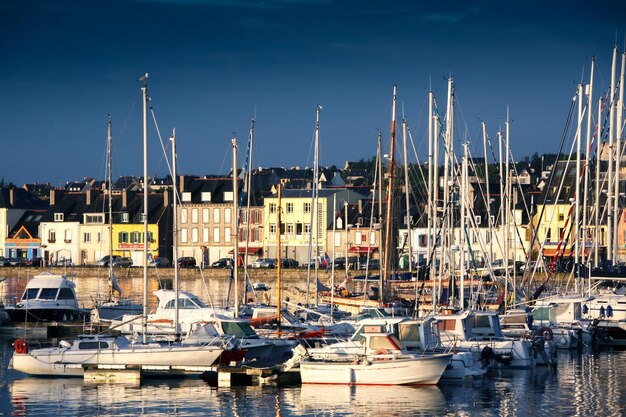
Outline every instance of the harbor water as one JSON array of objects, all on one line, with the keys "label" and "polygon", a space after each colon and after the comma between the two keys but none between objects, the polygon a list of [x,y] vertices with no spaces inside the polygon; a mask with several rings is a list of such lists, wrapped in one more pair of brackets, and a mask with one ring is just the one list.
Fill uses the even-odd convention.
[{"label": "harbor water", "polygon": [[[560,351],[557,368],[539,367],[529,370],[493,371],[480,380],[453,383],[443,382],[436,386],[415,387],[409,386],[382,387],[364,386],[359,387],[315,385],[278,386],[269,385],[216,388],[199,378],[171,380],[145,379],[140,385],[110,384],[91,384],[80,378],[37,378],[24,375],[7,368],[13,352],[12,341],[20,335],[14,330],[0,334],[2,347],[0,377],[0,415],[27,416],[132,416],[143,415],[210,416],[424,416],[626,416],[626,352],[613,350],[576,352]],[[52,338],[48,343],[59,343]]]}]

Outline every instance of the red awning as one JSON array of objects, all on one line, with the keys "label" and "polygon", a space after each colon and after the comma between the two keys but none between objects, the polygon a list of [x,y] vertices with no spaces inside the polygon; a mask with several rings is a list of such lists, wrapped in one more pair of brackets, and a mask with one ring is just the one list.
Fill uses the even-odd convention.
[{"label": "red awning", "polygon": [[[261,255],[263,252],[263,248],[259,247],[248,247],[248,251],[247,253],[250,255]],[[243,247],[239,247],[239,253],[242,254],[246,253],[246,250],[245,246]],[[228,253],[232,255],[234,253],[234,249],[231,249]]]},{"label": "red awning", "polygon": [[349,248],[348,252],[351,253],[366,254],[369,252],[370,254],[378,250],[377,247],[373,246],[353,246]]}]

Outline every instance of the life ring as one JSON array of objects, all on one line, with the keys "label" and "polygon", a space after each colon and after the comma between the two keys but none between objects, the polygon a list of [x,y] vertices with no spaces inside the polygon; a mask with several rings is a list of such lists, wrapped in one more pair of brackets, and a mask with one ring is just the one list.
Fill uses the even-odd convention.
[{"label": "life ring", "polygon": [[24,354],[28,353],[28,347],[25,341],[21,339],[17,339],[13,344],[15,351],[15,353],[20,354]]},{"label": "life ring", "polygon": [[[374,355],[389,355],[390,351],[384,348],[380,348],[373,352]],[[386,361],[391,359],[387,357],[377,357],[373,359],[377,361]]]},{"label": "life ring", "polygon": [[544,327],[540,329],[539,334],[547,341],[549,341],[553,339],[553,333],[550,327]]}]

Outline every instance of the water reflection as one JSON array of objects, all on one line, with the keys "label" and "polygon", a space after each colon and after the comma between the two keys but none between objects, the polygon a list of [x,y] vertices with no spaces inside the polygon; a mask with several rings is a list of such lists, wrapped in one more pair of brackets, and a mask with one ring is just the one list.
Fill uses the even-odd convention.
[{"label": "water reflection", "polygon": [[384,416],[409,413],[413,415],[442,415],[445,408],[445,399],[439,387],[435,386],[419,387],[405,386],[385,387],[369,386],[347,386],[304,384],[300,389],[300,402],[301,410],[306,414],[311,414],[315,415],[337,413],[347,413],[358,416]]}]

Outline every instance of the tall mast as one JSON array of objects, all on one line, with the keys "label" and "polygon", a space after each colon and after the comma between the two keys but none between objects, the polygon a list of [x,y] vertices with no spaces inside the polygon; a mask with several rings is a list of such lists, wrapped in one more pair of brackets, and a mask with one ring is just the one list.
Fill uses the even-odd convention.
[{"label": "tall mast", "polygon": [[[592,138],[591,134],[593,99],[593,83],[594,79],[595,55],[592,59],[590,74],[590,79],[587,92],[587,110],[586,133],[585,158],[584,166],[585,170],[584,182],[583,189],[584,189],[583,204],[582,234],[583,248],[581,264],[585,264],[586,258],[587,239],[588,218],[587,220],[588,211],[587,209],[588,205],[589,189],[588,191],[590,174],[589,163],[589,157],[591,150],[591,142]],[[599,145],[597,149],[599,150]]]},{"label": "tall mast", "polygon": [[434,99],[432,90],[428,92],[428,101],[429,105],[428,116],[428,191],[426,213],[427,211],[427,261],[424,266],[428,268],[428,262],[431,258],[432,242],[433,220],[436,213],[435,207],[433,203],[433,188],[435,183],[433,165],[433,149],[434,145],[433,134],[433,101]]},{"label": "tall mast", "polygon": [[245,283],[248,276],[247,268],[248,264],[248,256],[251,227],[251,222],[252,218],[250,209],[251,205],[252,173],[252,156],[254,133],[255,119],[251,117],[249,135],[248,164],[248,171],[246,177],[247,210],[246,235],[244,259],[244,303],[247,286]]},{"label": "tall mast", "polygon": [[575,207],[575,225],[574,229],[575,243],[575,263],[575,291],[578,292],[578,276],[580,261],[580,240],[581,236],[580,221],[580,214],[581,186],[580,182],[581,176],[581,149],[582,133],[583,111],[583,95],[584,85],[582,82],[578,87],[578,122],[575,136],[577,149],[576,160]]},{"label": "tall mast", "polygon": [[[461,177],[461,206],[460,231],[461,237],[460,242],[463,242],[463,237],[466,231],[466,213],[468,208],[467,205],[467,194],[468,190],[467,188],[468,166],[468,143],[463,143],[463,157]],[[462,248],[466,246],[461,243],[460,260],[460,307],[465,308],[465,273],[466,269],[465,260],[465,250]]]},{"label": "tall mast", "polygon": [[108,202],[108,215],[109,255],[109,259],[108,263],[109,269],[109,278],[111,286],[111,292],[110,297],[112,301],[113,295],[113,261],[112,257],[113,247],[112,243],[113,241],[113,236],[112,205],[112,134],[112,120],[110,115],[108,116],[107,137],[107,180]]},{"label": "tall mast", "polygon": [[234,315],[237,319],[239,308],[239,281],[238,272],[239,250],[238,227],[239,223],[238,218],[238,189],[237,166],[237,138],[231,138],[232,150],[232,174],[233,196],[233,214],[231,217],[232,231],[234,239],[233,266],[233,273],[235,289],[234,292]]},{"label": "tall mast", "polygon": [[387,204],[385,226],[385,236],[383,269],[380,276],[381,282],[379,289],[379,303],[384,301],[383,292],[384,294],[383,286],[389,277],[391,263],[392,239],[392,230],[393,191],[395,168],[394,152],[395,144],[396,114],[396,84],[393,88],[392,111],[392,116],[390,138],[390,149],[388,175]]},{"label": "tall mast", "polygon": [[594,267],[599,267],[599,251],[600,227],[600,219],[599,215],[600,209],[600,170],[601,160],[600,123],[602,112],[602,97],[599,97],[597,109],[598,113],[597,118],[596,131],[597,153],[596,151],[595,190],[595,198],[594,221],[595,225],[594,230]]},{"label": "tall mast", "polygon": [[179,292],[180,288],[179,277],[179,266],[177,261],[178,257],[178,198],[177,173],[176,132],[174,127],[170,140],[172,143],[172,168],[173,188],[172,192],[173,200],[173,210],[174,214],[173,219],[173,252],[174,274],[175,302],[175,315],[174,322],[176,337],[177,342],[180,336],[179,329]]},{"label": "tall mast", "polygon": [[486,201],[488,227],[489,245],[489,262],[493,262],[493,242],[492,229],[493,225],[491,221],[491,198],[490,193],[489,170],[488,159],[487,144],[487,140],[486,123],[482,120],[483,142],[484,155],[485,175],[486,191],[486,195],[487,203]]},{"label": "tall mast", "polygon": [[[509,136],[510,125],[509,110],[507,106],[507,117],[505,123],[505,176],[506,180],[505,187],[505,203],[505,256],[504,263],[506,267],[505,272],[506,282],[506,286],[508,289],[508,283],[510,279],[509,274],[510,238],[510,226],[511,220],[510,218],[512,201],[511,203],[510,185],[511,179],[509,162],[510,164],[510,134]],[[508,308],[508,298],[505,302],[505,312]]]},{"label": "tall mast", "polygon": [[620,202],[621,186],[620,182],[621,170],[621,162],[623,147],[623,139],[622,135],[623,129],[622,120],[623,122],[624,89],[626,58],[626,52],[623,52],[622,57],[619,85],[619,96],[618,100],[614,100],[614,106],[616,114],[615,117],[615,144],[616,160],[614,194],[615,201],[614,208],[615,213],[614,218],[614,228],[613,251],[615,262],[617,262],[618,254],[618,226],[620,218]]},{"label": "tall mast", "polygon": [[143,263],[143,278],[144,282],[143,295],[142,342],[143,344],[147,344],[147,328],[148,302],[148,270],[147,266],[148,246],[148,191],[149,187],[148,182],[148,133],[147,114],[148,98],[147,85],[148,73],[139,79],[144,83],[141,89],[143,101],[143,160],[144,164],[143,181],[143,224],[144,234]]},{"label": "tall mast", "polygon": [[[276,284],[277,288],[277,323],[278,329],[280,332],[281,324],[282,293],[281,271],[282,269],[281,246],[281,230],[282,198],[283,180],[281,180],[278,185],[278,198],[277,221],[278,225],[277,230],[277,276],[277,280]],[[307,292],[308,294],[308,287]]]},{"label": "tall mast", "polygon": [[318,179],[319,173],[318,175],[319,139],[319,134],[320,114],[322,107],[319,103],[316,107],[315,143],[314,144],[314,162],[312,184],[312,201],[309,238],[309,260],[307,268],[306,298],[305,303],[308,308],[309,304],[310,280],[313,241],[315,241],[315,252],[316,256],[314,264],[316,281],[315,286],[316,305],[317,303],[317,280],[319,253],[318,231],[320,226],[319,223],[317,203]]},{"label": "tall mast", "polygon": [[407,140],[407,125],[406,120],[403,116],[402,124],[403,128],[403,141],[404,163],[405,191],[406,221],[407,229],[408,263],[409,273],[412,273],[412,254],[413,256],[412,247],[412,230],[410,210],[410,194],[411,190],[409,178],[408,173],[408,163]]},{"label": "tall mast", "polygon": [[610,110],[609,115],[609,154],[607,180],[608,180],[607,191],[607,240],[607,259],[611,260],[613,266],[615,259],[613,251],[613,215],[613,198],[612,194],[613,190],[613,165],[615,156],[614,143],[614,125],[615,105],[614,101],[616,85],[616,71],[617,47],[615,45],[612,63],[611,83],[609,101]]}]

